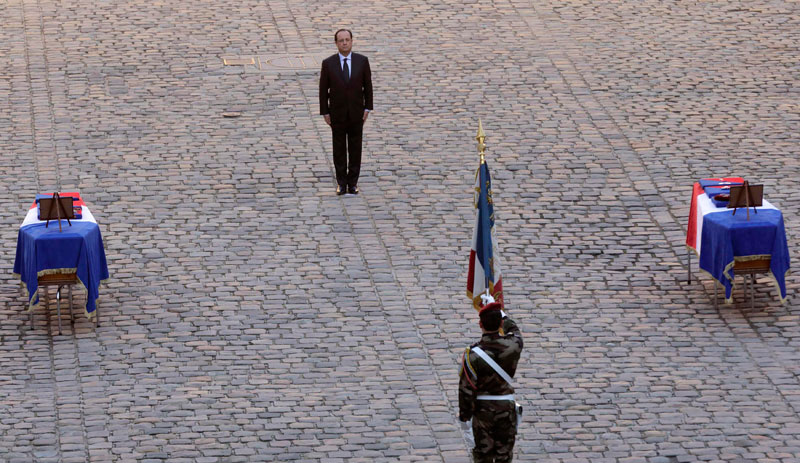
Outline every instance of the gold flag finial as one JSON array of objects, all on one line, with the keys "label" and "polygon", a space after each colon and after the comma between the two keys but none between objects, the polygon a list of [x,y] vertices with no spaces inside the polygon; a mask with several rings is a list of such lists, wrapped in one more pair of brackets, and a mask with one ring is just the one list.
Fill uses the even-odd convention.
[{"label": "gold flag finial", "polygon": [[479,123],[478,132],[476,138],[478,142],[478,149],[480,156],[480,160],[481,164],[485,163],[485,150],[486,146],[484,142],[485,140],[485,134],[482,127],[482,123],[479,117]]}]

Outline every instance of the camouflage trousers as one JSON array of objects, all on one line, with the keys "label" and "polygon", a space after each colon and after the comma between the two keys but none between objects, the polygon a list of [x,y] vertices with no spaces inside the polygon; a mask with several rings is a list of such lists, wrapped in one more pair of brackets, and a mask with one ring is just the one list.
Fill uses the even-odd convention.
[{"label": "camouflage trousers", "polygon": [[472,421],[472,425],[475,442],[475,447],[472,452],[474,463],[511,463],[516,434],[516,414],[513,401],[490,401],[478,400]]}]

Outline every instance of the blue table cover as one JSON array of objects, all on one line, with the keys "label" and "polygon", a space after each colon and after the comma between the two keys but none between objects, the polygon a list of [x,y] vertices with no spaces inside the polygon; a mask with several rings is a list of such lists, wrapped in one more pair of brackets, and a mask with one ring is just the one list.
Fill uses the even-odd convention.
[{"label": "blue table cover", "polygon": [[730,302],[734,276],[733,264],[736,258],[763,256],[771,256],[770,268],[772,276],[779,289],[781,302],[785,302],[786,298],[785,276],[790,267],[789,255],[782,212],[775,209],[759,209],[756,214],[751,207],[749,222],[745,209],[739,209],[735,216],[733,210],[706,214],[703,219],[701,243],[700,268],[709,273],[725,287],[726,302]]},{"label": "blue table cover", "polygon": [[38,303],[38,276],[50,273],[58,273],[58,269],[67,272],[74,271],[87,292],[86,316],[94,316],[101,281],[108,279],[109,275],[100,229],[97,223],[73,221],[71,227],[62,220],[62,231],[59,232],[58,222],[51,222],[48,229],[44,223],[29,224],[19,230],[14,271],[28,289],[29,303],[31,307]]}]

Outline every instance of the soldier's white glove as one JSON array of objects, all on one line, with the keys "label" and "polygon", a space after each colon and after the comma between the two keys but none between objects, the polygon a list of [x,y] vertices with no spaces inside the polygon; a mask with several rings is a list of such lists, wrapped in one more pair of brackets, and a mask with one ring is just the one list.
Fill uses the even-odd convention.
[{"label": "soldier's white glove", "polygon": [[466,441],[470,447],[475,447],[475,443],[474,436],[472,428],[472,419],[465,422],[460,422],[461,429]]},{"label": "soldier's white glove", "polygon": [[[480,296],[482,300],[482,305],[485,306],[491,303],[492,303],[496,302],[492,295],[488,294],[481,294]],[[501,311],[501,317],[506,319],[507,315],[502,309]]]}]

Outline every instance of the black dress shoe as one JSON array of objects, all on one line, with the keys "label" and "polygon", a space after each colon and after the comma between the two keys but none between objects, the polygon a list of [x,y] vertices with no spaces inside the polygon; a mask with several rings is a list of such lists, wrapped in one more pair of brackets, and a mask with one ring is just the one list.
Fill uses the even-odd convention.
[{"label": "black dress shoe", "polygon": [[339,195],[343,195],[347,192],[347,188],[341,185],[337,185],[336,194]]},{"label": "black dress shoe", "polygon": [[357,195],[359,192],[360,191],[358,187],[356,186],[350,186],[348,189],[348,193],[350,194]]}]

